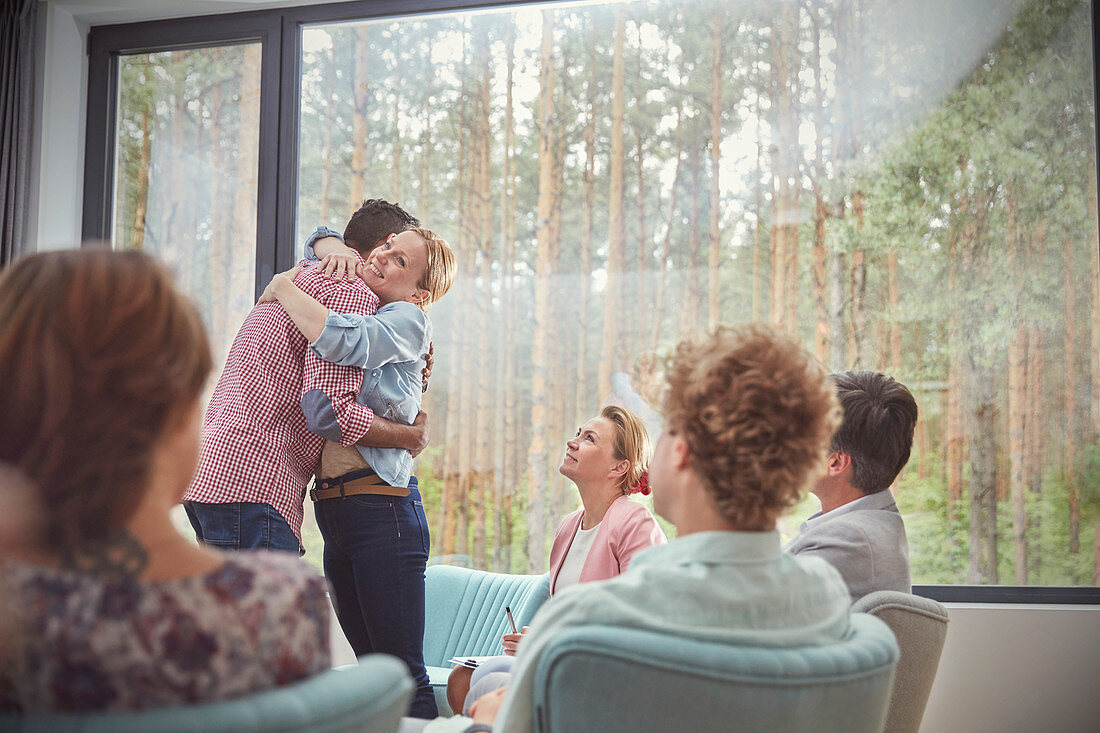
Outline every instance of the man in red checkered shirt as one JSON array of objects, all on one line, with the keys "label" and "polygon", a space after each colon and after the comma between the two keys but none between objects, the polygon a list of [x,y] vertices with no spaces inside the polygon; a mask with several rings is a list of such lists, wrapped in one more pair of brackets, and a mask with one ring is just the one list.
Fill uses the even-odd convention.
[{"label": "man in red checkered shirt", "polygon": [[[300,552],[304,493],[316,469],[326,437],[346,446],[356,444],[407,449],[415,453],[424,447],[428,431],[420,418],[411,427],[383,420],[357,401],[364,377],[362,368],[337,366],[320,360],[279,303],[259,303],[250,311],[234,341],[204,417],[199,468],[184,497],[184,507],[201,543],[226,549],[263,548]],[[310,264],[304,268],[295,283],[333,312],[375,314],[379,298],[358,278],[325,278],[319,266]],[[351,217],[343,239],[363,252],[384,241],[388,235],[418,224],[417,220],[397,206],[380,200],[369,200]],[[313,415],[323,415],[323,437],[309,431],[303,407]]]}]

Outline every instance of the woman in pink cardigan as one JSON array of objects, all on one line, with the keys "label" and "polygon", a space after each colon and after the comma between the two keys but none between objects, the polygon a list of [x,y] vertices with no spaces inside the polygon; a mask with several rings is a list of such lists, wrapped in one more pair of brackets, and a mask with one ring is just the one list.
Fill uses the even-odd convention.
[{"label": "woman in pink cardigan", "polygon": [[[550,595],[570,585],[613,578],[623,572],[637,551],[668,541],[648,507],[628,498],[633,493],[648,494],[647,470],[651,449],[648,433],[639,418],[619,406],[608,406],[578,429],[577,433],[568,443],[558,471],[577,486],[583,507],[564,517],[556,531],[550,555]],[[472,700],[488,691],[488,685],[503,684],[517,646],[526,631],[526,626],[519,633],[503,635],[502,642],[506,657],[492,660],[473,671],[459,665],[448,680],[448,699],[455,712],[461,713],[472,684],[478,684],[477,694],[468,696]]]}]

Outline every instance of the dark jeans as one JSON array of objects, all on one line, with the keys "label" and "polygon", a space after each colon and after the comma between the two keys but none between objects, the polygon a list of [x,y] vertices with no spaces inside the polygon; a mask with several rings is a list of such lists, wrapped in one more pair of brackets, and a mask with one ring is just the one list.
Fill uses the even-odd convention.
[{"label": "dark jeans", "polygon": [[184,501],[184,507],[199,542],[215,548],[232,550],[261,549],[300,552],[299,541],[284,518],[270,505],[263,503],[240,502],[232,503],[212,503]]},{"label": "dark jeans", "polygon": [[325,573],[333,587],[333,602],[340,625],[357,656],[372,653],[387,653],[405,661],[417,686],[409,715],[418,718],[436,718],[438,711],[423,659],[423,642],[425,619],[425,571],[430,539],[421,499],[414,477],[410,482],[410,496],[402,497],[366,494],[317,501],[315,507],[316,519],[325,542],[324,553]]}]

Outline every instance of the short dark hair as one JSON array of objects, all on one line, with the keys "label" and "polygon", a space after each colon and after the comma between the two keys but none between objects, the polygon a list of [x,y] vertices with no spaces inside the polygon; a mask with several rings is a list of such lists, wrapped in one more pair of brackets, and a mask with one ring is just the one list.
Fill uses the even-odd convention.
[{"label": "short dark hair", "polygon": [[346,244],[365,255],[391,234],[397,233],[419,226],[419,220],[399,206],[380,199],[370,199],[364,201],[351,217],[343,233]]},{"label": "short dark hair", "polygon": [[851,458],[853,470],[852,485],[867,495],[888,489],[910,457],[913,435],[918,416],[918,407],[910,391],[903,384],[884,374],[868,371],[848,371],[832,375],[837,387],[839,400],[844,414],[843,423],[832,439],[831,450],[845,453]]}]

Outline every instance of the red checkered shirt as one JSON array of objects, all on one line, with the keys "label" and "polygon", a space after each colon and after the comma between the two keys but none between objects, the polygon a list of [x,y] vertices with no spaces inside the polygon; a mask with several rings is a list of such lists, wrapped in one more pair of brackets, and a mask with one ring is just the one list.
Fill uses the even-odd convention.
[{"label": "red checkered shirt", "polygon": [[[342,445],[354,445],[370,428],[374,412],[356,401],[365,375],[361,368],[337,366],[320,360],[279,303],[259,303],[250,311],[234,340],[223,371],[204,415],[199,468],[183,499],[209,503],[257,502],[271,505],[284,517],[300,541],[305,489],[318,464],[325,439],[308,430],[301,400],[313,390],[320,390],[332,406]],[[334,312],[373,315],[380,305],[377,297],[360,279],[338,280],[324,277],[319,268],[308,263],[296,279],[296,285]]]}]

